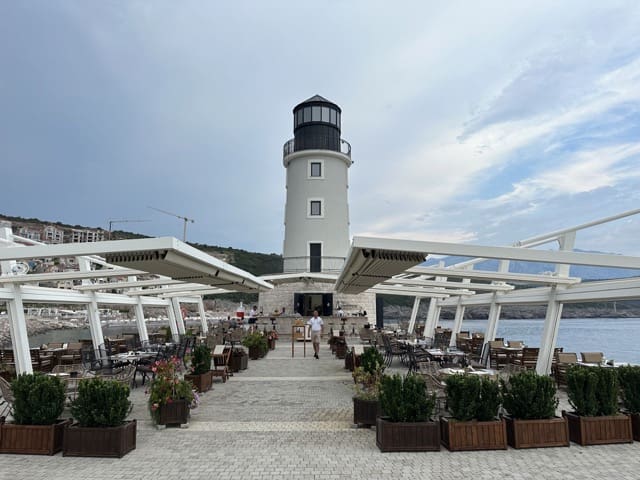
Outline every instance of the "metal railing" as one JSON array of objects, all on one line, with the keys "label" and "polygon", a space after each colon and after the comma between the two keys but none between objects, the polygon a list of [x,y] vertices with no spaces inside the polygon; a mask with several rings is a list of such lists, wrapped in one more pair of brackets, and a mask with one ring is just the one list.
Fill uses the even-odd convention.
[{"label": "metal railing", "polygon": [[336,274],[340,273],[345,261],[345,257],[336,257],[326,256],[318,257],[301,256],[297,257],[284,257],[284,273],[303,273],[311,271],[309,267],[316,260],[320,262],[321,271],[316,273],[329,273]]},{"label": "metal railing", "polygon": [[283,150],[283,158],[295,152],[313,149],[319,149],[337,151],[351,158],[351,145],[345,140],[327,136],[312,136],[297,140],[294,138],[284,143]]}]

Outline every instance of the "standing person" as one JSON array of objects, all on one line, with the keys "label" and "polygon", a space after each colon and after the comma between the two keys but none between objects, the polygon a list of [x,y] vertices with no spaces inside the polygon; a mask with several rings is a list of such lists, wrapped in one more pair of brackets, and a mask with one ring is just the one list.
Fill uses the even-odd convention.
[{"label": "standing person", "polygon": [[251,324],[255,324],[257,321],[258,314],[256,306],[253,306],[250,311],[249,314],[249,318],[248,323]]},{"label": "standing person", "polygon": [[313,317],[307,321],[307,325],[311,325],[311,338],[314,350],[314,358],[319,359],[320,340],[322,332],[323,322],[322,318],[318,316],[318,311],[314,309],[313,313]]}]

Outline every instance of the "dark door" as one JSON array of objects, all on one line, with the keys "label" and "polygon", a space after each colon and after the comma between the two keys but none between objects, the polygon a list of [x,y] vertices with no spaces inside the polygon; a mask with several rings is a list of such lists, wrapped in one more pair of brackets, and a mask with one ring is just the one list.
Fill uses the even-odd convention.
[{"label": "dark door", "polygon": [[325,316],[332,316],[333,314],[333,294],[331,293],[324,293],[326,294],[322,294],[322,305],[323,303],[322,311],[322,315]]},{"label": "dark door", "polygon": [[322,254],[321,249],[321,243],[311,243],[309,245],[310,267],[310,272],[321,272],[321,258]]},{"label": "dark door", "polygon": [[305,315],[304,302],[304,294],[298,293],[294,293],[294,311],[299,314],[303,316]]}]

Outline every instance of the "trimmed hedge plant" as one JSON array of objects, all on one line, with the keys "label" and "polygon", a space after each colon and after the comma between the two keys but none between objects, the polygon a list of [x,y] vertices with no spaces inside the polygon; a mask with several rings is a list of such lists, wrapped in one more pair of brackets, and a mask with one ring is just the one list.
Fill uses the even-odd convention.
[{"label": "trimmed hedge plant", "polygon": [[511,376],[508,382],[501,380],[502,400],[503,406],[513,418],[522,420],[545,419],[553,418],[559,402],[556,396],[556,388],[554,380],[550,377],[545,375],[538,375],[534,370],[523,371]]},{"label": "trimmed hedge plant", "polygon": [[360,365],[365,372],[372,374],[379,370],[380,366],[382,366],[382,370],[384,370],[384,359],[381,353],[374,347],[366,347],[364,351],[360,357]]},{"label": "trimmed hedge plant", "polygon": [[64,410],[66,391],[65,384],[58,378],[37,372],[32,374],[22,374],[12,381],[11,386],[15,399],[13,406],[13,416],[15,424],[26,425],[50,425],[55,423]]},{"label": "trimmed hedge plant", "polygon": [[623,366],[617,368],[618,377],[620,388],[620,392],[624,407],[628,413],[640,414],[640,366]]},{"label": "trimmed hedge plant", "polygon": [[570,367],[567,372],[567,386],[569,403],[574,408],[577,415],[584,416],[604,416],[615,415],[618,411],[617,399],[618,395],[618,381],[616,369],[603,367],[585,367],[577,365]]},{"label": "trimmed hedge plant", "polygon": [[447,405],[452,417],[459,421],[469,421],[473,420],[484,421],[489,421],[496,418],[501,401],[500,396],[499,385],[497,381],[475,375],[450,375],[445,379],[446,387]]},{"label": "trimmed hedge plant", "polygon": [[196,346],[193,350],[191,360],[191,369],[193,375],[201,375],[206,373],[211,370],[211,349],[206,345],[202,344]]},{"label": "trimmed hedge plant", "polygon": [[399,374],[392,375],[394,376],[384,375],[381,380],[379,396],[380,406],[384,416],[388,417],[388,420],[392,422],[425,422],[429,421],[433,413],[435,405],[435,394],[428,396],[424,379],[416,375],[408,375],[404,377]]},{"label": "trimmed hedge plant", "polygon": [[106,380],[97,377],[90,379],[80,380],[77,397],[71,404],[71,413],[81,427],[113,427],[122,425],[132,408],[132,404],[128,399],[130,391],[129,387],[121,384],[114,380]]}]

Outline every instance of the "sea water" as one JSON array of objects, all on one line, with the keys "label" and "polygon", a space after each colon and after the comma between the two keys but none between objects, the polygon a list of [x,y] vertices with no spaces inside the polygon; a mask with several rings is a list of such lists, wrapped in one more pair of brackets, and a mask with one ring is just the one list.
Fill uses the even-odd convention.
[{"label": "sea water", "polygon": [[[556,346],[562,347],[564,352],[575,352],[580,359],[580,352],[603,352],[607,360],[611,360],[636,364],[640,364],[640,318],[618,318],[572,319],[561,319]],[[527,346],[540,348],[545,319],[499,319],[496,337],[508,340],[522,340]],[[487,320],[464,320],[461,331],[486,332]],[[452,328],[454,320],[441,320],[438,324],[444,328]]]}]

